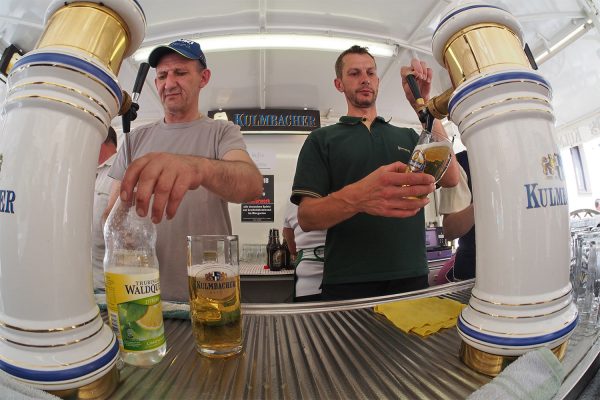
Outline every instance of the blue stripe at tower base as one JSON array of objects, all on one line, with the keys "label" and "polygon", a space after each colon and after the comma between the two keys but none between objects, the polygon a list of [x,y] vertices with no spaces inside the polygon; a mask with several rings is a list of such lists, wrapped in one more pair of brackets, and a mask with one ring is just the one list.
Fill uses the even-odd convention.
[{"label": "blue stripe at tower base", "polygon": [[118,354],[119,350],[118,341],[114,339],[113,345],[109,351],[101,357],[87,364],[74,368],[58,370],[36,370],[19,367],[6,362],[0,359],[0,369],[13,376],[25,380],[41,382],[58,382],[67,381],[83,377],[93,372],[101,369],[113,361]]},{"label": "blue stripe at tower base", "polygon": [[502,346],[512,346],[517,347],[539,345],[552,342],[565,336],[575,328],[577,324],[577,318],[570,324],[556,332],[544,335],[524,338],[510,338],[491,335],[479,332],[466,326],[461,317],[458,318],[457,325],[458,329],[464,333],[465,335],[482,342]]}]

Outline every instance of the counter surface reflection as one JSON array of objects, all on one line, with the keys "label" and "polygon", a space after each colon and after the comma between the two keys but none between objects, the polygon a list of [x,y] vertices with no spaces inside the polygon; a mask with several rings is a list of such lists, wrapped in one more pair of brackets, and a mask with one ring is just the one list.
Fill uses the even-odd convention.
[{"label": "counter surface reflection", "polygon": [[[193,350],[193,338],[189,320],[164,319],[168,345],[167,355],[160,364],[149,370],[126,366],[121,372],[121,383],[110,399],[146,399],[150,398],[173,399],[201,398],[220,399],[349,399],[353,398],[464,399],[491,379],[470,369],[458,359],[460,340],[455,328],[447,329],[426,338],[403,333],[384,317],[373,312],[374,305],[406,298],[441,296],[467,303],[473,284],[472,280],[429,288],[422,291],[370,299],[310,304],[243,304],[244,351],[235,358],[222,360],[205,359]],[[578,327],[570,342],[563,363],[567,376],[556,398],[575,398],[598,368],[600,348],[596,335],[582,336]]]}]

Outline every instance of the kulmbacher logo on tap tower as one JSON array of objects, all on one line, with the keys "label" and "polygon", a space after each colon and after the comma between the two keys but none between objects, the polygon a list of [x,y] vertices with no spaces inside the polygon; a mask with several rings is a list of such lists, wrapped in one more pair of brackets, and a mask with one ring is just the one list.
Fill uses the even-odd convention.
[{"label": "kulmbacher logo on tap tower", "polygon": [[548,177],[558,177],[561,181],[565,179],[564,178],[561,159],[559,155],[555,153],[551,154],[542,157],[542,169],[544,174]]},{"label": "kulmbacher logo on tap tower", "polygon": [[[568,200],[567,192],[564,185],[551,187],[538,187],[539,183],[535,183],[524,184],[527,200],[527,209],[536,208],[542,208],[555,206],[568,205]],[[548,180],[555,180],[564,181],[563,169],[561,159],[559,154],[554,153],[542,156],[541,161],[542,172]]]},{"label": "kulmbacher logo on tap tower", "polygon": [[[14,206],[16,198],[15,192],[11,190],[6,190],[0,189],[0,213],[5,213],[14,214]],[[0,172],[1,172],[3,161],[3,154],[0,153]]]}]

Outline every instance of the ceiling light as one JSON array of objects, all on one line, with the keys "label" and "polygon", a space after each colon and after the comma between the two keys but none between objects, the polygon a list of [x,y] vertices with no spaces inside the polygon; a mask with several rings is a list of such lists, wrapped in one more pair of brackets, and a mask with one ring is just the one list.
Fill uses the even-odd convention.
[{"label": "ceiling light", "polygon": [[538,65],[548,60],[549,58],[575,41],[593,27],[593,26],[588,19],[582,24],[578,26],[573,30],[566,34],[562,39],[558,40],[548,48],[536,56],[535,60]]},{"label": "ceiling light", "polygon": [[[242,35],[227,35],[194,39],[200,44],[203,51],[207,53],[240,50],[269,49],[285,49],[314,50],[340,52],[347,49],[354,44],[369,48],[369,52],[374,56],[385,57],[390,57],[397,53],[397,45],[354,38],[296,34],[244,34]],[[146,61],[152,49],[157,46],[139,48],[133,56],[136,62]]]}]

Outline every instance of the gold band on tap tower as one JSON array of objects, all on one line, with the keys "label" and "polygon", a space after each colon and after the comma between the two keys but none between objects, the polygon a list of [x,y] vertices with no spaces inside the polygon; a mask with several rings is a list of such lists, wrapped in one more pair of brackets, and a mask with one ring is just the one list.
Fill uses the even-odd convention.
[{"label": "gold band on tap tower", "polygon": [[97,59],[117,76],[124,56],[130,44],[131,37],[126,24],[121,17],[109,8],[95,3],[87,2],[79,2],[64,6],[55,12],[49,20],[46,28],[37,45],[38,49],[46,47],[60,47],[73,48],[80,52],[82,51]]},{"label": "gold band on tap tower", "polygon": [[[459,355],[462,361],[470,368],[483,374],[490,376],[496,376],[507,366],[518,358],[518,356],[508,356],[491,354],[475,348],[463,341],[460,348]],[[559,360],[563,360],[567,348],[568,340],[551,350]]]},{"label": "gold band on tap tower", "polygon": [[109,398],[118,385],[120,377],[119,370],[115,364],[111,369],[111,370],[99,379],[84,386],[78,388],[52,391],[53,390],[48,390],[49,393],[62,399],[77,400],[105,400]]},{"label": "gold band on tap tower", "polygon": [[481,23],[466,27],[453,35],[444,46],[443,55],[445,66],[449,73],[454,88],[472,76],[490,73],[511,68],[521,68],[532,69],[524,52],[520,39],[508,27],[493,23]]}]

